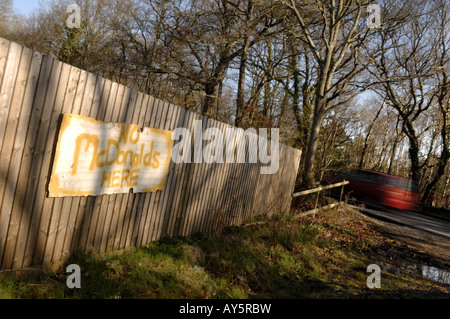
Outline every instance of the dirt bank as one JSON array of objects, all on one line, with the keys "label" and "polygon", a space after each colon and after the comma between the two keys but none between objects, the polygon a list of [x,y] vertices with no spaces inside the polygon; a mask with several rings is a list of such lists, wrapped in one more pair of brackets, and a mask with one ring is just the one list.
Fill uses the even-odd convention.
[{"label": "dirt bank", "polygon": [[379,232],[388,238],[398,241],[400,245],[393,251],[387,250],[388,256],[392,258],[392,254],[399,254],[407,260],[413,262],[433,263],[437,267],[442,267],[450,269],[450,240],[442,236],[435,235],[425,231],[380,220],[370,217],[360,213],[362,219],[373,225]]}]

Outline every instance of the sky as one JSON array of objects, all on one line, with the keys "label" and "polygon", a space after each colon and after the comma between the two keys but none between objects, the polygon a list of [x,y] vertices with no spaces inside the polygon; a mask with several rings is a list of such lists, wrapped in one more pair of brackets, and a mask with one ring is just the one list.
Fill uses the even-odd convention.
[{"label": "sky", "polygon": [[39,0],[13,0],[14,9],[19,13],[26,15],[27,15],[33,10],[38,8],[39,6]]}]

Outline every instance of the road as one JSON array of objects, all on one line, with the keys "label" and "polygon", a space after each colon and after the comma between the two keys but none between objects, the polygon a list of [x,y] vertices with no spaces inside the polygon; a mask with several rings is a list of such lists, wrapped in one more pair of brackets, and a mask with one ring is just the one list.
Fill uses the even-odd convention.
[{"label": "road", "polygon": [[450,223],[434,218],[420,214],[408,211],[403,211],[371,205],[365,208],[349,205],[368,215],[391,222],[411,227],[432,233],[432,234],[442,236],[450,240]]}]

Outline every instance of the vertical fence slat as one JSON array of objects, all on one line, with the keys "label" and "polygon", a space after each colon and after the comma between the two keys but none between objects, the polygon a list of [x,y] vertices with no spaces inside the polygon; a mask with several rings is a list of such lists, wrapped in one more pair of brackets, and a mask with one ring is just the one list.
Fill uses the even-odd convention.
[{"label": "vertical fence slat", "polygon": [[[21,235],[25,238],[28,236],[25,247],[25,256],[23,264],[23,268],[33,264],[40,264],[43,262],[45,247],[48,237],[49,225],[52,214],[53,199],[45,199],[46,193],[46,188],[43,194],[37,194],[41,197],[37,200],[36,211],[41,211],[41,214],[33,214],[27,231],[25,230],[21,231]],[[65,94],[66,87],[68,82],[68,78],[71,67],[67,65],[62,65],[63,72],[60,76],[60,86],[55,100],[55,104],[52,115],[51,125],[48,136],[48,139],[46,147],[45,159],[42,168],[48,175],[50,167],[52,150],[52,144],[57,127],[57,123],[61,113],[62,105]],[[39,64],[43,57],[39,54],[33,59]],[[33,100],[34,93],[29,95],[29,103],[31,108],[32,98]],[[22,177],[25,183],[25,177]],[[32,91],[36,90],[36,86]],[[38,207],[41,203],[42,207]],[[24,154],[25,158],[28,155]],[[33,117],[35,122],[37,120]]]},{"label": "vertical fence slat", "polygon": [[[27,131],[30,121],[32,110],[33,101],[39,76],[42,59],[42,55],[33,51],[24,94],[23,99],[20,105],[21,110],[20,117],[17,129],[17,134],[13,151],[9,175],[14,183],[15,192],[14,194],[13,215],[16,209],[23,215],[23,211],[22,207],[23,199],[20,195],[19,190],[26,188],[27,181],[19,177],[22,169],[22,157],[25,151],[25,143],[27,135]],[[24,257],[20,255],[26,247],[26,237],[28,234],[28,228],[21,222],[16,246],[20,247],[18,259],[21,263]],[[15,262],[12,267],[18,268],[23,266]]]},{"label": "vertical fence slat", "polygon": [[[114,208],[111,213],[111,223],[106,245],[106,250],[108,251],[113,249],[116,241],[116,235],[122,231],[122,226],[119,221],[124,213],[121,209],[123,202],[125,201],[127,202],[130,195],[129,193],[125,194],[116,194],[116,202]],[[143,99],[143,94],[139,92],[133,90],[132,94],[130,97],[129,103],[127,105],[126,112],[121,116],[126,118],[122,122],[129,124],[131,123],[135,124],[139,124],[138,121]]]},{"label": "vertical fence slat", "polygon": [[[80,238],[79,242],[76,248],[83,248],[87,251],[92,251],[92,239],[94,235],[92,229],[96,230],[95,229],[98,216],[99,209],[102,202],[103,196],[98,196],[94,197],[89,197],[87,206],[88,214],[86,218],[85,222],[81,231]],[[104,80],[103,90],[99,102],[98,109],[91,109],[91,113],[90,116],[98,120],[104,120],[108,103],[110,102],[114,103],[116,95],[116,91],[117,87],[113,82],[109,80]]]},{"label": "vertical fence slat", "polygon": [[[145,94],[144,95],[140,111],[138,115],[137,123],[139,124],[140,128],[149,126],[146,124],[150,122],[151,114],[153,107],[153,99],[149,95]],[[140,198],[140,201],[142,201],[142,209],[140,219],[140,233],[138,234],[137,245],[143,245],[143,230],[145,225],[141,223],[145,223],[145,217],[148,212],[148,206],[149,200],[148,193],[139,194]],[[118,236],[119,241],[121,236]]]},{"label": "vertical fence slat", "polygon": [[[81,198],[77,219],[76,219],[73,232],[74,232],[70,246],[66,246],[64,254],[68,253],[67,249],[73,251],[80,247],[85,238],[84,236],[87,227],[89,227],[95,200],[95,197],[90,196]],[[90,77],[90,88],[92,96],[92,105],[90,109],[84,107],[81,115],[96,118],[100,112],[101,104],[104,94],[108,95],[108,91],[105,79],[95,76],[95,82],[94,78]],[[91,99],[90,95],[87,96]]]},{"label": "vertical fence slat", "polygon": [[[169,163],[168,174],[165,181],[165,186],[160,195],[162,197],[161,216],[158,227],[159,231],[158,237],[163,237],[167,235],[168,223],[170,219],[171,213],[170,208],[173,201],[174,190],[176,186],[176,178],[175,163],[170,159]],[[173,131],[175,129],[181,115],[181,110],[177,105],[170,104],[171,112],[167,118],[166,123],[165,130]]]},{"label": "vertical fence slat", "polygon": [[[142,94],[144,93],[139,93],[138,101],[134,110],[132,114],[130,114],[128,121],[133,123],[139,125],[140,128],[144,127],[145,118],[148,104],[149,100],[148,95]],[[138,199],[139,205],[143,205],[145,198],[146,197],[141,194],[128,193],[123,195],[123,199],[121,205],[118,209],[121,213],[119,217],[121,228],[125,217],[127,201],[133,202]],[[117,247],[120,242],[121,237],[121,233],[125,230],[122,228],[121,231],[116,234],[112,248]],[[141,209],[141,215],[143,212]]]},{"label": "vertical fence slat", "polygon": [[[214,207],[219,204],[217,200],[223,187],[223,182],[226,163],[226,156],[225,152],[226,148],[226,143],[224,146],[223,163],[213,163],[213,170],[209,188],[209,196],[205,208],[205,214],[206,216],[205,223],[203,226],[204,232],[212,232],[213,228],[216,210],[215,211]],[[225,124],[217,121],[215,121],[215,127],[221,131],[224,138],[225,142],[228,140],[226,128]]]},{"label": "vertical fence slat", "polygon": [[[113,194],[109,195],[102,195],[102,199],[99,211],[98,212],[98,218],[96,226],[93,240],[92,244],[92,248],[94,253],[98,253],[101,251],[102,243],[107,235],[105,232],[109,231],[109,229],[106,221],[107,221],[108,214],[113,207],[115,202],[116,196]],[[116,98],[114,103],[111,107],[111,111],[106,113],[105,122],[117,122],[122,107],[127,104],[130,94],[130,89],[122,85],[119,84]]]},{"label": "vertical fence slat", "polygon": [[[168,193],[170,190],[172,184],[173,174],[173,167],[171,159],[169,159],[169,169],[165,182],[164,189],[157,192],[159,196],[158,218],[157,223],[155,226],[156,232],[156,238],[162,238],[164,232],[166,212],[167,202],[169,200]],[[169,104],[167,116],[163,127],[160,127],[165,130],[172,131],[176,122],[178,114],[178,109],[174,104]]]},{"label": "vertical fence slat", "polygon": [[[66,197],[63,201],[62,211],[60,212],[55,211],[54,213],[61,214],[58,225],[53,254],[52,259],[52,263],[56,263],[63,258],[63,251],[66,240],[66,236],[70,224],[75,222],[75,220],[79,207],[80,197]],[[86,91],[86,87],[88,80],[88,72],[81,70],[72,107],[71,113],[80,115],[83,107],[82,102]],[[88,109],[92,105],[87,105]]]},{"label": "vertical fence slat", "polygon": [[60,116],[62,107],[61,100],[67,84],[69,67],[60,62],[54,62],[52,73],[42,114],[36,146],[34,161],[39,163],[32,171],[39,171],[39,175],[36,178],[37,184],[34,192],[36,193],[34,202],[31,213],[28,213],[28,220],[22,223],[24,227],[20,230],[18,247],[21,247],[17,259],[20,263],[24,253],[23,267],[31,266],[37,242],[37,237],[41,227],[42,221],[48,221],[48,216],[51,210],[45,210],[45,203],[53,204],[53,199],[46,198],[46,187],[49,176],[51,159],[55,134],[57,130],[58,120]]},{"label": "vertical fence slat", "polygon": [[[152,224],[154,226],[150,230],[152,234],[151,238],[159,239],[159,224],[161,217],[162,213],[161,209],[162,205],[161,195],[162,191],[160,190],[155,192],[154,191],[154,196],[155,200],[153,205],[153,209],[152,213],[154,217]],[[166,102],[161,101],[162,113],[159,121],[157,120],[157,124],[156,128],[161,129],[165,129],[167,127],[173,112],[173,106]],[[134,232],[133,237],[133,242],[135,244],[137,236],[137,232]]]},{"label": "vertical fence slat", "polygon": [[[14,143],[16,136],[24,132],[17,132],[22,102],[25,92],[32,52],[28,49],[24,48],[21,53],[20,63],[18,67],[17,76],[12,94],[10,109],[4,136],[4,142],[0,154],[0,176],[5,176],[5,184],[4,199],[2,205],[2,210],[8,211],[12,211],[10,218],[7,239],[5,249],[3,253],[3,264],[8,268],[12,266],[14,256],[14,252],[17,240],[17,233],[20,225],[21,211],[13,210],[14,197],[16,186],[18,167],[17,160],[21,161],[17,156],[13,156],[16,152],[18,145]],[[18,140],[21,139],[19,135]]]},{"label": "vertical fence slat", "polygon": [[228,225],[231,220],[235,197],[236,196],[235,189],[236,185],[237,173],[240,168],[242,164],[237,162],[237,154],[238,142],[242,133],[238,132],[235,138],[232,138],[232,143],[233,159],[234,157],[233,163],[229,163],[227,173],[225,184],[225,190],[222,199],[220,221],[217,226],[220,227],[216,230],[222,230],[223,226]]},{"label": "vertical fence slat", "polygon": [[[179,214],[181,213],[179,208],[179,204],[181,196],[181,192],[183,192],[183,185],[184,177],[186,170],[186,165],[190,164],[183,162],[175,164],[176,183],[177,187],[173,190],[171,205],[171,215],[169,219],[167,234],[172,237],[176,232],[176,224],[180,217]],[[181,109],[179,121],[179,127],[188,129],[191,117],[190,116],[191,112],[190,112],[185,109]],[[187,150],[183,149],[185,155]],[[179,143],[183,143],[180,140]],[[182,138],[187,138],[186,136]],[[190,145],[189,148],[190,151]]]},{"label": "vertical fence slat", "polygon": [[7,40],[0,37],[0,88],[2,87],[3,79],[3,77],[5,73],[5,68],[7,63],[9,50],[10,45],[10,41]]},{"label": "vertical fence slat", "polygon": [[[136,240],[139,240],[138,237],[145,238],[150,227],[149,219],[153,217],[154,213],[153,205],[155,198],[155,193],[154,192],[145,194],[142,205],[146,208],[137,216],[136,208],[139,203],[132,203],[137,205],[131,205],[130,215],[128,225],[128,229],[125,243],[125,247],[132,245],[133,235],[134,232],[137,232],[136,236]],[[149,101],[149,107],[146,114],[151,116],[149,118],[145,117],[144,123],[148,123],[149,127],[154,128],[158,126],[160,122],[156,123],[157,119],[159,121],[161,117],[162,107],[162,101],[158,99],[152,98]],[[144,238],[139,241],[143,242]],[[137,229],[135,228],[137,223]]]},{"label": "vertical fence slat", "polygon": [[[37,94],[31,109],[31,121],[28,125],[28,131],[22,132],[21,133],[26,134],[26,138],[24,147],[25,151],[21,159],[21,166],[19,171],[18,182],[15,194],[10,196],[12,198],[17,198],[16,205],[17,209],[28,216],[24,216],[31,219],[32,207],[36,193],[37,174],[36,170],[39,170],[38,165],[38,158],[35,158],[37,154],[36,145],[37,140],[36,140],[39,133],[39,126],[45,98],[50,71],[45,68],[51,69],[53,62],[50,58],[46,58],[40,66],[40,71],[38,89],[42,90],[40,94]],[[3,203],[2,209],[6,208]]]},{"label": "vertical fence slat", "polygon": [[[172,228],[172,235],[181,235],[183,231],[183,228],[185,216],[184,203],[187,197],[188,193],[187,188],[193,165],[192,161],[193,153],[192,145],[193,141],[193,136],[190,136],[187,147],[189,151],[189,159],[179,164],[181,165],[180,170],[180,176],[178,180],[179,186],[176,191],[175,196],[173,208],[174,213],[174,218]],[[193,132],[194,121],[196,117],[195,113],[185,110],[185,119],[183,127],[187,128],[187,132],[189,133]],[[187,150],[183,150],[183,152],[187,152]],[[185,136],[184,138],[189,138]],[[185,160],[187,156],[186,154]]]},{"label": "vertical fence slat", "polygon": [[[81,221],[83,221],[86,213],[86,207],[88,199],[85,197],[79,197],[79,201],[72,204],[72,210],[66,229],[66,233],[63,247],[62,248],[62,256],[67,257],[77,244],[78,238],[81,231]],[[97,83],[101,89],[101,79],[93,74],[88,74],[86,79],[84,91],[79,104],[76,100],[76,105],[79,106],[79,114],[83,116],[90,116],[91,113],[96,113],[92,110],[98,106],[94,101],[97,95],[102,94],[98,90]]]},{"label": "vertical fence slat", "polygon": [[[60,215],[56,233],[55,242],[53,250],[52,263],[58,262],[63,257],[63,251],[66,240],[66,235],[69,230],[69,225],[74,222],[77,213],[80,200],[80,197],[68,197],[63,199],[62,211],[53,211],[54,214]],[[82,101],[85,91],[88,75],[87,71],[80,70],[80,74],[77,85],[71,111],[70,112],[78,115],[81,114],[82,106]]]},{"label": "vertical fence slat", "polygon": [[[147,103],[145,107],[145,114],[143,122],[143,126],[148,127],[154,127],[154,121],[152,124],[152,120],[155,119],[158,108],[157,105],[158,101],[149,95]],[[125,209],[125,215],[123,227],[124,230],[121,235],[120,242],[120,248],[125,248],[127,244],[128,236],[129,232],[132,232],[132,227],[130,227],[132,220],[133,214],[132,205],[128,205]],[[149,203],[153,197],[153,193],[146,193],[144,196],[144,207],[140,218],[145,220],[149,213]],[[145,221],[143,227],[148,225]]]},{"label": "vertical fence slat", "polygon": [[[6,137],[4,136],[14,88],[16,76],[18,72],[19,65],[22,48],[20,45],[12,43],[8,47],[7,60],[5,64],[5,69],[0,88],[0,155]],[[10,202],[11,198],[4,198],[13,196],[7,186],[8,184],[8,170],[9,162],[1,161],[0,164],[0,264],[2,264],[7,235],[11,214],[11,210],[4,205],[3,200]],[[6,157],[6,154],[2,156],[0,157]]]},{"label": "vertical fence slat", "polygon": [[[58,228],[60,223],[61,215],[70,213],[67,211],[62,211],[63,204],[65,203],[66,207],[69,202],[68,198],[55,198],[53,203],[52,212],[50,223],[48,231],[46,238],[44,255],[43,256],[43,263],[46,265],[50,265],[52,262],[53,253],[57,234],[58,234]],[[69,79],[66,92],[64,99],[62,113],[67,113],[72,112],[72,109],[78,84],[79,79],[81,75],[81,70],[77,68],[72,67],[70,72]],[[36,252],[39,254],[42,252]]]},{"label": "vertical fence slat", "polygon": [[[184,200],[183,207],[184,215],[182,235],[185,236],[191,234],[192,228],[193,218],[194,214],[192,209],[193,203],[193,198],[196,194],[195,193],[196,190],[195,187],[198,179],[199,171],[201,164],[195,162],[200,160],[196,159],[195,148],[196,144],[202,143],[201,136],[203,129],[204,129],[205,121],[201,115],[195,114],[194,119],[192,135],[194,149],[191,153],[192,157],[192,162],[190,168],[188,179],[184,190],[186,193]],[[198,130],[200,127],[200,133]],[[202,151],[201,147],[199,151]],[[202,157],[202,154],[198,155]]]},{"label": "vertical fence slat", "polygon": [[22,50],[22,46],[15,43],[11,43],[8,54],[8,59],[6,64],[2,82],[2,86],[0,88],[0,150],[4,141],[4,134],[6,127],[9,112],[11,108],[11,101],[13,96],[14,88],[16,81],[16,77],[18,73],[19,65],[21,57]]},{"label": "vertical fence slat", "polygon": [[[115,211],[115,206],[120,205],[123,197],[121,194],[116,194],[108,196],[108,203],[106,211],[103,212],[104,218],[102,233],[97,250],[99,252],[105,252],[107,247],[108,238],[110,237],[111,225]],[[111,121],[113,122],[122,123],[126,121],[129,109],[132,115],[136,102],[137,92],[134,88],[124,87],[124,94],[119,108],[115,108],[112,117]]]},{"label": "vertical fence slat", "polygon": [[[148,210],[142,217],[145,215],[147,221],[144,227],[144,235],[147,239],[145,240],[149,241],[154,240],[154,236],[155,232],[154,229],[154,225],[156,220],[157,200],[157,192],[151,192],[150,194]],[[161,100],[155,98],[154,105],[154,109],[153,113],[149,127],[154,128],[160,128],[163,114],[164,102]],[[130,231],[131,235],[127,240],[128,245],[125,247],[129,247],[131,243],[132,235],[134,231],[134,227],[130,227]],[[136,214],[134,211],[133,213],[134,217]],[[148,226],[146,231],[145,226]],[[133,220],[137,219],[135,216]]]},{"label": "vertical fence slat", "polygon": [[[38,118],[32,118],[36,123],[36,132],[30,131],[30,135],[35,134],[33,146],[33,152],[31,161],[30,174],[28,180],[27,198],[23,209],[26,220],[23,224],[28,231],[28,225],[33,228],[37,226],[41,217],[42,210],[42,206],[45,196],[46,179],[48,171],[48,163],[44,162],[46,150],[50,144],[47,139],[50,134],[51,123],[53,112],[53,108],[58,89],[61,73],[62,63],[54,60],[53,62],[46,92],[42,105],[34,105],[42,109],[37,114]],[[31,233],[35,234],[36,228]],[[37,220],[36,225],[32,222]]]},{"label": "vertical fence slat", "polygon": [[37,183],[36,195],[32,210],[30,224],[28,228],[29,232],[28,236],[26,252],[24,264],[30,264],[35,250],[37,236],[41,226],[41,221],[46,220],[49,212],[45,209],[45,203],[52,204],[54,200],[46,198],[46,187],[50,172],[50,166],[54,140],[58,122],[61,112],[62,106],[61,101],[63,97],[62,93],[66,90],[69,69],[64,63],[54,61],[52,72],[46,98],[43,109],[36,146],[35,161],[39,160],[41,162],[36,170],[32,168],[33,172],[39,170],[39,175],[36,177]]},{"label": "vertical fence slat", "polygon": [[[201,173],[201,185],[197,185],[197,187],[200,187],[200,192],[196,209],[197,211],[197,219],[195,224],[194,232],[205,232],[206,221],[208,217],[208,211],[206,208],[210,199],[211,194],[215,175],[214,173],[215,169],[218,164],[213,161],[213,157],[211,152],[206,152],[206,158],[203,158],[203,169]],[[211,128],[218,133],[222,133],[219,128],[216,121],[212,119],[208,119],[206,128]],[[220,143],[223,143],[223,136],[217,135],[219,136],[214,136],[214,140],[217,139],[221,139]],[[214,148],[214,152],[219,152],[220,150]],[[212,142],[205,142],[208,143],[214,143]],[[218,154],[214,154],[215,157]]]},{"label": "vertical fence slat", "polygon": [[225,142],[224,147],[223,159],[223,163],[217,163],[216,165],[214,174],[215,174],[214,182],[212,184],[211,193],[208,205],[206,208],[207,214],[208,215],[207,220],[206,227],[205,231],[209,232],[213,232],[215,230],[217,218],[220,217],[221,201],[222,196],[224,190],[226,186],[226,181],[228,170],[229,165],[231,165],[227,163],[227,143],[229,143],[230,135],[230,130],[228,130],[228,125],[224,123],[216,121],[217,126],[223,134]]},{"label": "vertical fence slat", "polygon": [[[86,235],[84,235],[86,239],[80,243],[80,247],[84,247],[87,252],[92,252],[94,249],[94,245],[97,227],[99,221],[99,217],[101,213],[101,208],[104,207],[104,203],[108,201],[108,195],[104,195],[100,196],[96,196],[93,205],[92,213],[91,214],[89,228],[85,232]],[[109,93],[107,96],[103,94],[100,104],[100,109],[96,119],[107,122],[110,121],[111,117],[112,110],[115,104],[117,99],[121,99],[121,93],[119,92],[121,87],[118,83],[112,82],[110,86]]]},{"label": "vertical fence slat", "polygon": [[243,185],[243,195],[241,196],[242,210],[239,221],[241,223],[247,220],[252,217],[250,211],[253,206],[253,197],[250,195],[253,194],[256,187],[254,178],[255,174],[255,165],[252,163],[250,163],[250,159],[249,157],[252,151],[255,146],[251,141],[250,137],[246,138],[244,134],[244,143],[245,143],[248,155],[245,166],[245,171],[244,175],[245,179],[242,181]]},{"label": "vertical fence slat", "polygon": [[[113,232],[112,225],[114,221],[114,217],[116,213],[115,207],[120,206],[123,198],[123,194],[114,194],[109,196],[108,207],[104,214],[105,216],[101,239],[99,243],[98,252],[106,252],[109,239],[114,235],[110,233]],[[126,87],[124,93],[121,104],[119,109],[115,110],[113,114],[112,122],[123,123],[127,121],[129,113],[131,119],[136,102],[137,95],[137,91],[131,88]]]},{"label": "vertical fence slat", "polygon": [[[219,182],[216,186],[217,188],[215,199],[213,204],[215,208],[211,213],[212,220],[210,226],[210,231],[215,231],[222,219],[225,213],[224,206],[224,201],[226,198],[226,190],[228,185],[227,183],[229,175],[229,169],[232,164],[228,163],[230,161],[229,156],[230,154],[227,153],[227,146],[225,145],[224,163],[220,166],[219,170],[221,171]],[[227,124],[221,122],[222,131],[223,130],[226,141],[230,142],[233,144],[231,132],[228,128],[231,127]],[[234,145],[231,145],[233,153],[234,154]],[[233,162],[234,160],[234,155],[233,156]]]},{"label": "vertical fence slat", "polygon": [[[111,249],[118,249],[120,243],[121,235],[125,230],[123,221],[124,221],[126,214],[128,201],[134,201],[134,194],[126,193],[128,194],[121,194],[122,199],[119,206],[117,208],[117,230],[112,239],[111,237]],[[148,100],[143,93],[139,93],[138,100],[133,112],[129,111],[126,118],[125,123],[132,123],[140,125],[142,127],[146,115],[142,116],[142,111],[145,115],[146,107],[147,102],[148,104]]]}]

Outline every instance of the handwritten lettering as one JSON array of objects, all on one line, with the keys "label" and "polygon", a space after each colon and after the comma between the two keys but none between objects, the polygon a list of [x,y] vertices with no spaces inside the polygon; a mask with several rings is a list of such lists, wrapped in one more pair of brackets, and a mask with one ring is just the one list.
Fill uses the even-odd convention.
[{"label": "handwritten lettering", "polygon": [[[89,134],[80,134],[76,139],[76,145],[75,149],[73,166],[71,175],[75,175],[77,173],[78,161],[80,155],[80,151],[81,147],[83,141],[87,141],[86,142],[84,153],[88,151],[91,144],[93,144],[95,153],[97,152],[99,141],[97,136]],[[93,157],[91,162],[90,169],[91,170],[93,169],[94,161],[95,158]]]},{"label": "handwritten lettering", "polygon": [[80,157],[84,157],[91,147],[93,147],[89,169],[91,171],[96,167],[101,168],[119,165],[125,166],[129,165],[132,169],[125,169],[121,171],[106,169],[102,170],[101,187],[115,188],[118,187],[137,187],[137,174],[140,170],[136,168],[142,165],[156,169],[160,166],[159,158],[160,152],[154,150],[154,141],[150,142],[149,149],[146,149],[146,144],[142,142],[138,151],[131,149],[127,149],[127,144],[136,145],[139,140],[139,132],[136,125],[130,125],[122,124],[118,140],[109,138],[105,149],[99,149],[99,139],[97,135],[84,133],[78,135],[75,141],[75,149],[71,176],[76,175],[78,169]]},{"label": "handwritten lettering", "polygon": [[126,169],[122,170],[116,170],[110,171],[104,170],[102,171],[101,184],[101,188],[108,187],[106,188],[117,187],[134,187],[138,186],[137,180],[140,169]]},{"label": "handwritten lettering", "polygon": [[62,121],[55,158],[54,168],[49,186],[49,193],[53,196],[71,196],[107,194],[118,192],[125,192],[129,189],[140,191],[150,191],[162,189],[169,164],[172,145],[171,132],[154,129],[139,129],[139,125],[120,123],[104,123],[93,119],[71,114],[66,114]]}]

